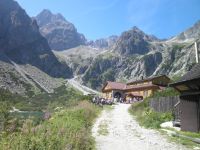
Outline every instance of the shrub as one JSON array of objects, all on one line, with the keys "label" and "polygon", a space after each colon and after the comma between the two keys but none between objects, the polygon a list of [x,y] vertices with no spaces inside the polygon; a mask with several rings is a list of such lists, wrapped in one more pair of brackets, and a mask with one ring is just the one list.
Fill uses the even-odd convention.
[{"label": "shrub", "polygon": [[163,113],[153,111],[149,106],[148,99],[146,99],[142,102],[139,102],[132,105],[129,111],[131,111],[129,112],[135,116],[136,116],[136,120],[138,121],[140,125],[145,127],[148,128],[160,128],[160,124],[164,122],[169,121],[173,119],[172,117],[172,113],[171,112]]},{"label": "shrub", "polygon": [[173,88],[167,88],[164,90],[155,92],[151,97],[151,98],[156,97],[164,97],[173,96],[177,96],[181,94]]},{"label": "shrub", "polygon": [[90,130],[93,120],[97,116],[98,112],[98,108],[92,104],[86,101],[78,102],[78,105],[69,109],[64,109],[60,110],[53,115],[50,119],[43,122],[42,124],[35,126],[34,125],[32,120],[28,119],[23,125],[21,132],[16,132],[10,135],[5,135],[7,134],[2,135],[2,141],[0,141],[0,147],[3,149],[7,149],[12,150],[16,149],[25,150],[29,149],[30,150],[44,150],[44,149],[48,150],[57,149],[61,150],[70,149],[78,150],[93,149],[94,147],[94,141],[91,135]]}]

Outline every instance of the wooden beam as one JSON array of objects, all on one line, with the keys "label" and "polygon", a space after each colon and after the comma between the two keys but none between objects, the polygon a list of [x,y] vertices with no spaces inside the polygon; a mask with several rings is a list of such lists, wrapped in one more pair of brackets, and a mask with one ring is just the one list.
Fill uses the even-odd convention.
[{"label": "wooden beam", "polygon": [[181,96],[194,95],[200,95],[200,91],[190,90],[192,91],[189,91],[181,92]]},{"label": "wooden beam", "polygon": [[197,42],[195,42],[195,49],[196,59],[196,63],[199,63],[199,54],[197,46]]}]

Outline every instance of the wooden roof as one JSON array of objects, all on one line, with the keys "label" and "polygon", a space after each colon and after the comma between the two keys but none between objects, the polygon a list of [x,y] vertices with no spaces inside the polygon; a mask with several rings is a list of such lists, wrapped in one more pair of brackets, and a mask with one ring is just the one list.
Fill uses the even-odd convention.
[{"label": "wooden roof", "polygon": [[181,79],[174,83],[170,84],[170,86],[172,86],[185,83],[186,82],[195,80],[200,79],[200,63],[197,64],[187,73],[181,77]]},{"label": "wooden roof", "polygon": [[170,84],[171,87],[173,87],[182,93],[184,93],[181,95],[191,95],[191,93],[194,94],[200,94],[200,63],[199,63],[195,65],[189,72],[184,75],[183,75],[181,79],[174,83]]},{"label": "wooden roof", "polygon": [[143,79],[139,80],[129,81],[127,84],[127,85],[132,84],[142,83],[147,81],[151,81],[158,78],[163,77],[164,77],[170,80],[170,78],[165,75],[158,75],[160,76],[155,76]]},{"label": "wooden roof", "polygon": [[[151,84],[138,85],[135,85],[131,86],[133,85],[128,85],[123,83],[115,82],[107,81],[103,88],[102,87],[102,92],[113,90],[129,91],[132,90],[130,91],[135,91],[149,89],[158,89],[161,88],[157,85]],[[108,89],[105,88],[108,87]]]},{"label": "wooden roof", "polygon": [[200,78],[200,63],[197,64],[187,73],[181,78],[179,82],[181,82],[194,79]]},{"label": "wooden roof", "polygon": [[103,86],[102,91],[108,91],[104,89],[106,88],[104,87],[108,86],[109,88],[109,90],[124,90],[126,88],[126,84],[118,82],[115,82],[107,81],[105,85]]},{"label": "wooden roof", "polygon": [[130,91],[128,90],[134,91],[146,89],[159,89],[159,86],[152,84],[145,84],[143,85],[136,85],[130,86],[132,85],[127,86],[125,90]]}]

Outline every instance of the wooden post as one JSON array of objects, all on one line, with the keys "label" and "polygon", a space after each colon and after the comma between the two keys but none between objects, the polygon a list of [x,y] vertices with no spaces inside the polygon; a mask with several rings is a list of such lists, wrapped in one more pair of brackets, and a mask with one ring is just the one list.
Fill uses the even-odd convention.
[{"label": "wooden post", "polygon": [[196,59],[196,63],[199,63],[199,54],[197,46],[197,43],[195,41],[195,49]]}]

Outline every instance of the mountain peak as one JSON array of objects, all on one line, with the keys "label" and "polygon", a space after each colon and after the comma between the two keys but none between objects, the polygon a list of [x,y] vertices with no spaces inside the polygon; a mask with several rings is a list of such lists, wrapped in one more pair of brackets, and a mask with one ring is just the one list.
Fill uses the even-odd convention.
[{"label": "mountain peak", "polygon": [[194,27],[200,27],[200,20],[198,20],[194,25]]},{"label": "mountain peak", "polygon": [[136,26],[133,26],[132,29],[133,31],[137,31],[142,32],[140,31],[144,32]]},{"label": "mountain peak", "polygon": [[35,17],[40,28],[40,31],[45,38],[47,39],[49,44],[52,49],[57,50],[63,50],[75,47],[80,45],[84,45],[86,40],[85,38],[82,34],[78,33],[76,27],[71,23],[66,20],[60,13],[54,14],[50,11],[46,9],[39,14]]},{"label": "mountain peak", "polygon": [[127,55],[134,54],[144,54],[148,52],[149,50],[149,42],[156,41],[158,40],[155,36],[149,35],[145,33],[137,27],[135,26],[130,29],[130,30],[123,32],[117,41],[117,42],[115,46],[115,50],[119,52],[121,54]]},{"label": "mountain peak", "polygon": [[[66,77],[68,74],[68,66],[60,63],[55,56],[51,50],[46,39],[40,34],[36,21],[32,20],[16,1],[12,0],[0,0],[0,19],[1,17],[0,26],[0,36],[1,34],[0,43],[0,49],[8,58],[14,62],[19,63],[22,65],[28,64],[37,68],[54,77]],[[62,71],[65,70],[67,71]],[[71,77],[71,72],[70,75]]]},{"label": "mountain peak", "polygon": [[43,11],[39,14],[43,14],[52,15],[52,12],[50,10],[46,9],[42,10]]},{"label": "mountain peak", "polygon": [[37,21],[39,26],[43,26],[49,23],[53,22],[53,23],[57,21],[61,21],[66,23],[70,23],[59,13],[55,14],[50,11],[51,10],[45,9],[42,11],[35,17]]}]

